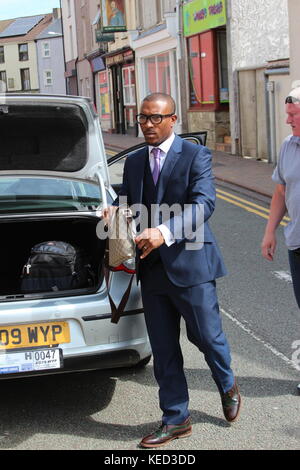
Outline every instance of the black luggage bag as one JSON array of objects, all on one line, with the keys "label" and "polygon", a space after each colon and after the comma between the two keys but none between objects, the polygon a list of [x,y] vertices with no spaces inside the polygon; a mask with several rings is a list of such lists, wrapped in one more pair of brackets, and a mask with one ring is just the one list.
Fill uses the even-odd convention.
[{"label": "black luggage bag", "polygon": [[69,290],[92,286],[94,281],[90,263],[86,253],[80,248],[63,241],[47,241],[36,245],[32,247],[30,256],[23,269],[21,280],[21,292],[26,293],[44,292],[65,290]]}]

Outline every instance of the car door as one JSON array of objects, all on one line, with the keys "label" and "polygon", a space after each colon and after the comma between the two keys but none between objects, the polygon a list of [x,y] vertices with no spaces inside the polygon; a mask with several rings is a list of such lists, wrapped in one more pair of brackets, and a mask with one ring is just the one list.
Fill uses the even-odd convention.
[{"label": "car door", "polygon": [[[108,166],[109,168],[111,185],[116,193],[118,193],[120,189],[122,184],[123,168],[126,158],[132,153],[146,146],[146,143],[142,143],[137,145],[116,154],[107,159]],[[206,131],[197,132],[180,134],[179,135],[180,137],[193,143],[197,145],[206,145],[207,135]]]}]

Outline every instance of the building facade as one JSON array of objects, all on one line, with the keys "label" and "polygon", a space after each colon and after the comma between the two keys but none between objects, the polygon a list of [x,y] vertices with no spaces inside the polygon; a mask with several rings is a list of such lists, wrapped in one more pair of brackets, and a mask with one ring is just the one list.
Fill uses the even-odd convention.
[{"label": "building facade", "polygon": [[261,0],[227,0],[227,18],[229,77],[230,115],[232,146],[232,152],[241,156],[267,160],[272,163],[276,162],[282,140],[287,135],[288,129],[285,124],[284,107],[284,98],[288,92],[291,85],[289,70],[289,59],[290,55],[289,44],[288,0],[265,0],[262,4]]},{"label": "building facade", "polygon": [[62,16],[62,20],[63,42],[64,49],[65,71],[66,87],[67,93],[71,95],[78,95],[78,91],[77,70],[76,66],[78,58],[77,35],[76,25],[75,6],[75,0],[62,0],[60,1]]},{"label": "building facade", "polygon": [[134,49],[131,47],[130,40],[131,33],[136,31],[137,26],[136,19],[136,4],[135,0],[125,0],[117,5],[122,13],[123,22],[125,31],[117,31],[113,32],[113,41],[108,41],[108,52],[103,56],[106,66],[106,70],[101,73],[101,88],[102,100],[105,93],[106,97],[107,110],[110,109],[111,116],[110,127],[110,132],[133,135],[137,135],[137,127],[135,118],[137,111],[136,84],[136,67]]},{"label": "building facade", "polygon": [[2,83],[2,88],[9,92],[39,92],[39,79],[37,55],[36,38],[52,21],[52,14],[47,14],[15,19],[10,21],[0,33],[0,79]]},{"label": "building facade", "polygon": [[39,85],[40,93],[53,94],[66,94],[66,83],[64,75],[65,67],[62,34],[61,9],[54,9],[51,23],[36,37],[37,56],[39,80]]},{"label": "building facade", "polygon": [[210,148],[223,150],[225,138],[230,139],[229,96],[227,50],[227,24],[226,1],[204,0],[195,0],[183,3],[183,21],[188,73],[187,82],[187,87],[189,91],[188,102],[188,131],[204,130],[208,132],[207,144]]},{"label": "building facade", "polygon": [[[276,162],[282,139],[288,134],[282,103],[291,86],[291,67],[293,77],[298,80],[297,28],[298,0],[233,0],[95,0],[62,0],[66,66],[68,93],[77,91],[69,84],[76,81],[78,93],[94,99],[103,131],[123,134],[142,135],[134,119],[142,99],[151,92],[169,92],[176,101],[178,118],[176,133],[199,131],[208,131],[207,145],[213,150],[224,150],[237,155]],[[123,23],[111,24],[114,9],[118,9]],[[292,42],[295,51],[290,58],[290,33],[293,37]]]},{"label": "building facade", "polygon": [[299,30],[298,26],[300,15],[300,3],[296,0],[288,0],[289,31],[290,47],[290,68],[291,88],[296,86],[300,86],[300,66],[299,43]]},{"label": "building facade", "polygon": [[171,94],[176,103],[178,118],[175,131],[180,133],[186,130],[185,119],[186,108],[182,105],[185,101],[186,87],[181,85],[185,82],[184,70],[181,66],[182,57],[181,26],[181,2],[174,0],[156,0],[152,2],[145,0],[138,0],[136,3],[136,8],[138,31],[131,36],[131,41],[132,47],[135,53],[136,64],[137,92],[137,98],[138,104],[147,95],[153,92],[162,92]]},{"label": "building facade", "polygon": [[77,66],[77,73],[78,95],[94,99],[93,82],[93,76],[89,60],[88,61],[87,56],[93,49],[93,40],[92,35],[90,32],[93,13],[96,14],[97,8],[96,2],[87,0],[82,0],[78,1],[75,1],[76,34],[78,39],[77,44],[78,51]]}]

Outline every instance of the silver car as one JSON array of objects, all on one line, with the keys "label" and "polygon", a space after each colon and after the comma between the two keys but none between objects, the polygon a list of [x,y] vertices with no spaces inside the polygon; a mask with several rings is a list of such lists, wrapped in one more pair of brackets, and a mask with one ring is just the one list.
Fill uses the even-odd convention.
[{"label": "silver car", "polygon": [[[146,330],[140,292],[137,283],[133,282],[130,297],[125,311],[117,324],[111,323],[111,311],[106,284],[103,277],[104,241],[96,235],[96,228],[101,216],[102,204],[111,203],[117,195],[110,184],[107,161],[98,118],[90,101],[80,97],[20,94],[0,95],[0,218],[1,240],[0,285],[0,378],[7,378],[126,366],[145,365],[152,356]],[[54,290],[42,292],[24,292],[20,289],[22,274],[33,246],[51,240],[59,240],[80,246],[89,254],[95,281],[91,285],[71,290]],[[110,273],[109,288],[112,297],[117,305],[127,287],[133,267],[121,265],[118,271]]]}]

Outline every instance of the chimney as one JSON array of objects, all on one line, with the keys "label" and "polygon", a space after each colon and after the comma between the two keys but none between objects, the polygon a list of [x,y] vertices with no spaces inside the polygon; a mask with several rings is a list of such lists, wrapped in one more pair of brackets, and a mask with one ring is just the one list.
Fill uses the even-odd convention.
[{"label": "chimney", "polygon": [[60,18],[61,18],[61,9],[59,8],[53,8],[53,19],[56,20]]}]

